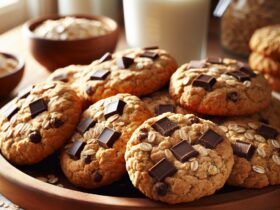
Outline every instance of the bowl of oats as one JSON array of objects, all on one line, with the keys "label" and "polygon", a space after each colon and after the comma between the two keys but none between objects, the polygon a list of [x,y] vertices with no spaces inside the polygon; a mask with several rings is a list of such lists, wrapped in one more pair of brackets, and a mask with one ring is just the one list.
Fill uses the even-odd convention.
[{"label": "bowl of oats", "polygon": [[3,97],[8,96],[19,83],[20,82],[23,75],[25,64],[24,59],[19,56],[9,53],[0,52],[0,97]]},{"label": "bowl of oats", "polygon": [[24,27],[24,33],[28,40],[29,47],[32,54],[36,60],[50,71],[53,71],[58,68],[72,64],[88,64],[100,57],[105,53],[114,51],[117,43],[119,31],[117,23],[113,20],[107,17],[103,16],[79,15],[66,16],[51,15],[37,18],[26,23]]}]

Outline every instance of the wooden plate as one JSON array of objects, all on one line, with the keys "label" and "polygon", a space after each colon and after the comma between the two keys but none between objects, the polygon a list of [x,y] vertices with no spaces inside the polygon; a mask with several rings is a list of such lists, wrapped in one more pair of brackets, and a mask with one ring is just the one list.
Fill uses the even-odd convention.
[{"label": "wooden plate", "polygon": [[[279,209],[280,205],[279,199],[280,197],[280,186],[275,186],[269,187],[259,190],[248,190],[230,187],[226,186],[214,195],[206,197],[194,202],[177,205],[169,205],[153,201],[145,197],[132,186],[127,176],[120,181],[111,185],[98,190],[84,191],[76,188],[65,179],[60,169],[57,155],[54,155],[41,163],[33,166],[23,167],[16,168],[0,155],[0,190],[2,194],[12,201],[25,209],[44,210],[75,210],[98,209],[102,210],[117,209],[151,209],[153,210],[170,208],[175,209],[183,209],[187,210],[192,209],[198,210],[202,209],[213,210],[236,210],[237,208],[249,210],[264,209]],[[49,174],[53,174],[59,178],[59,181],[65,188],[60,187],[43,182],[33,177],[46,176]]]}]

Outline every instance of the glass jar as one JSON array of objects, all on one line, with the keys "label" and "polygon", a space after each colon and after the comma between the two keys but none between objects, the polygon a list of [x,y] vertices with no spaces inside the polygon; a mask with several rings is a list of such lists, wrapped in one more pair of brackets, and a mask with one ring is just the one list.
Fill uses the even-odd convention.
[{"label": "glass jar", "polygon": [[244,56],[248,56],[250,52],[249,45],[249,41],[251,37],[255,30],[264,26],[269,25],[280,23],[280,0],[232,0],[229,6],[223,15],[221,19],[221,43],[224,48],[236,54]]}]

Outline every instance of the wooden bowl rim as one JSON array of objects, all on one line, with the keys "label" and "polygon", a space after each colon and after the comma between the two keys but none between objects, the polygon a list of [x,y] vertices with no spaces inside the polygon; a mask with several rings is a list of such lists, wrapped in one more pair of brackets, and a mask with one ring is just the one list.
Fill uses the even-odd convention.
[{"label": "wooden bowl rim", "polygon": [[0,54],[1,54],[8,58],[11,58],[17,61],[17,65],[14,70],[8,73],[1,75],[0,76],[0,80],[3,79],[7,78],[18,73],[22,71],[24,71],[25,63],[25,62],[22,56],[21,56],[17,54],[5,52],[0,52]]},{"label": "wooden bowl rim", "polygon": [[[82,192],[69,189],[63,188],[40,181],[35,178],[24,173],[11,164],[0,154],[0,163],[2,170],[0,170],[0,176],[6,180],[21,188],[25,189],[29,191],[38,191],[38,194],[43,194],[50,197],[54,196],[60,199],[64,200],[81,201],[81,197],[83,202],[93,204],[97,206],[107,207],[112,206],[110,207],[126,208],[124,207],[133,208],[137,207],[164,208],[170,208],[171,205],[165,204],[158,202],[153,201],[147,198],[132,198],[109,196],[95,194]],[[261,195],[268,192],[273,192],[280,193],[280,188],[277,187],[279,186],[275,186],[271,188],[265,188],[262,190],[246,190],[246,189],[236,192],[215,195],[217,199],[219,197],[226,197],[224,203],[219,203],[215,202],[216,198],[212,204],[210,205],[212,206],[224,204],[230,202],[238,202],[248,200],[252,198],[256,198]],[[173,205],[172,204],[172,208],[192,207],[195,202],[197,205],[197,201],[189,203]],[[237,193],[241,192],[242,191],[241,195],[236,197]],[[251,193],[254,196],[245,196]],[[207,206],[207,196],[205,200]],[[202,202],[203,207],[205,203]],[[199,202],[203,200],[200,199]]]},{"label": "wooden bowl rim", "polygon": [[[23,31],[26,36],[32,39],[40,41],[47,41],[53,43],[73,43],[89,41],[98,41],[98,39],[106,38],[106,37],[118,32],[118,25],[116,21],[109,17],[105,16],[88,15],[84,14],[63,15],[59,15],[55,14],[52,15],[47,15],[32,19],[26,22],[23,26]],[[79,18],[83,18],[93,20],[98,20],[110,26],[111,30],[107,33],[96,37],[92,37],[80,39],[68,40],[50,39],[38,36],[33,32],[34,29],[43,22],[49,19],[56,20],[56,19],[60,19],[66,17],[70,17],[68,16]]]}]

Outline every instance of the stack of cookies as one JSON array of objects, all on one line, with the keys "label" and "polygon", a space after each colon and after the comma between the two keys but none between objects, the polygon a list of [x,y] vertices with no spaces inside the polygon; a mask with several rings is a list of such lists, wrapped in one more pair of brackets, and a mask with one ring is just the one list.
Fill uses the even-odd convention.
[{"label": "stack of cookies", "polygon": [[0,142],[2,154],[12,163],[19,165],[31,165],[39,162],[60,149],[60,163],[62,170],[69,181],[76,186],[88,189],[98,188],[119,180],[127,172],[132,184],[150,199],[173,204],[192,201],[213,194],[227,183],[231,185],[249,188],[260,188],[270,185],[280,184],[280,140],[279,101],[275,99],[271,100],[271,90],[263,75],[253,71],[246,65],[235,60],[217,57],[199,61],[192,61],[178,68],[175,60],[167,52],[156,47],[150,47],[142,49],[131,49],[112,54],[108,53],[88,66],[73,65],[57,70],[45,82],[34,85],[19,93],[16,98],[0,110]]},{"label": "stack of cookies", "polygon": [[249,59],[249,63],[251,68],[264,74],[270,84],[275,91],[280,91],[280,25],[274,25],[270,26],[264,27],[263,28],[256,30],[252,37],[250,41],[250,47],[252,51]]}]

